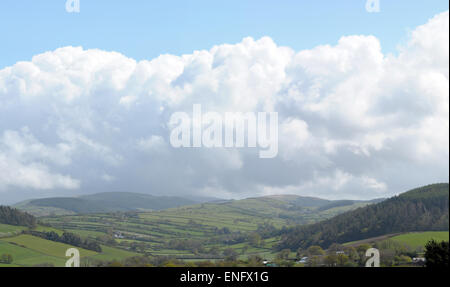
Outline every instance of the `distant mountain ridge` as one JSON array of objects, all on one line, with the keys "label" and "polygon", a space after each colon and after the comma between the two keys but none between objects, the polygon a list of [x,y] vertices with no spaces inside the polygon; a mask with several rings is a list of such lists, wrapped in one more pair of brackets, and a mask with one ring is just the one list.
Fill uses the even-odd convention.
[{"label": "distant mountain ridge", "polygon": [[295,250],[298,248],[306,248],[312,245],[319,245],[326,248],[333,243],[342,243],[395,233],[421,231],[449,231],[449,184],[447,183],[429,185],[414,189],[376,204],[372,204],[355,210],[346,212],[324,221],[309,225],[294,227],[284,233],[282,241],[279,245],[279,249],[288,248]]},{"label": "distant mountain ridge", "polygon": [[342,211],[354,209],[361,205],[370,204],[372,201],[357,201],[351,200],[335,201],[317,198],[294,195],[276,195],[250,198],[239,200],[221,200],[216,198],[198,197],[187,198],[172,196],[156,196],[145,194],[126,192],[105,192],[95,194],[85,195],[74,197],[59,197],[36,199],[21,202],[15,205],[16,208],[20,209],[36,216],[85,214],[118,212],[137,211],[155,211],[167,209],[194,205],[203,203],[207,203],[233,206],[238,208],[236,212],[243,212],[244,209],[248,213],[265,215],[268,210],[278,210],[275,214],[282,214],[287,217],[297,217],[298,213],[325,212],[341,207]]},{"label": "distant mountain ridge", "polygon": [[196,204],[202,202],[181,197],[171,196],[156,196],[145,194],[125,192],[106,192],[100,193],[75,197],[59,197],[36,199],[25,201],[14,205],[14,207],[38,216],[73,214],[94,213],[104,213],[120,211],[122,212],[143,210],[147,211],[160,210]]}]

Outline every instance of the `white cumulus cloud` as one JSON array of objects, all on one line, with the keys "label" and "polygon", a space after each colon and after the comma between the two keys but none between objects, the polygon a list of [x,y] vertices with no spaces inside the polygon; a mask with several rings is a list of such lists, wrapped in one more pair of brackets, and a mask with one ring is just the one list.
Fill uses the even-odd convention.
[{"label": "white cumulus cloud", "polygon": [[[19,62],[0,71],[0,191],[21,199],[22,189],[40,190],[77,189],[81,192],[115,190],[187,195],[198,193],[240,197],[283,192],[329,197],[368,198],[391,195],[418,185],[448,180],[449,164],[449,16],[447,10],[410,33],[408,43],[400,48],[397,55],[382,54],[382,44],[375,36],[359,35],[341,37],[337,44],[322,45],[309,50],[295,51],[288,47],[279,47],[269,36],[260,39],[244,38],[241,43],[219,45],[187,55],[162,55],[152,60],[136,61],[118,53],[72,47],[64,47],[38,55],[28,62]],[[169,143],[171,114],[175,112],[192,113],[193,104],[201,104],[205,112],[279,112],[279,157],[272,159],[259,159],[255,149],[173,149]]]}]

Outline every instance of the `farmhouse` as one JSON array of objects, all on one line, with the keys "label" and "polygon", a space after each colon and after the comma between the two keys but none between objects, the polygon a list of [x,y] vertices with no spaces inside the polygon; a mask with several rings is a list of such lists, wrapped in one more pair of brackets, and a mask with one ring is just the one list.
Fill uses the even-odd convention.
[{"label": "farmhouse", "polygon": [[114,232],[114,238],[119,239],[124,239],[125,238],[123,234],[119,231],[118,232]]}]

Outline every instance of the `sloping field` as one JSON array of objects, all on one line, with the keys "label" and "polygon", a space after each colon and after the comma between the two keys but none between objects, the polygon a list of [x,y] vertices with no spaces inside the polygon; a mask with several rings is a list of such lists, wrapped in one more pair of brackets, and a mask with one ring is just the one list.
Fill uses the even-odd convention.
[{"label": "sloping field", "polygon": [[449,241],[449,231],[430,231],[428,232],[415,232],[400,234],[389,234],[381,236],[369,238],[362,240],[344,243],[345,246],[357,246],[366,243],[373,243],[386,240],[392,240],[406,245],[415,249],[420,247],[424,247],[429,240],[433,239],[437,241]]},{"label": "sloping field", "polygon": [[433,239],[439,242],[440,241],[449,241],[449,233],[448,231],[445,231],[441,232],[420,232],[408,233],[396,236],[391,238],[392,240],[403,243],[413,248],[424,247],[429,240]]},{"label": "sloping field", "polygon": [[2,224],[0,224],[0,238],[3,237],[14,235],[14,234],[19,233],[23,230],[27,228],[22,226],[17,226]]},{"label": "sloping field", "polygon": [[[21,235],[13,237],[0,239],[0,254],[11,254],[13,257],[13,265],[4,264],[2,265],[10,267],[14,265],[23,266],[30,266],[46,264],[51,264],[58,267],[63,267],[67,259],[65,255],[66,250],[74,247],[69,245],[57,242],[47,240],[29,235]],[[100,253],[76,247],[80,252],[81,258],[86,258],[103,261],[120,260],[138,255],[139,254],[107,246],[102,246],[102,252]]]},{"label": "sloping field", "polygon": [[387,234],[385,235],[379,236],[365,239],[356,241],[349,242],[342,244],[345,246],[357,246],[363,244],[369,244],[384,240],[389,239],[398,235],[400,234]]},{"label": "sloping field", "polygon": [[31,266],[39,264],[48,263],[52,264],[55,266],[64,266],[66,259],[64,259],[52,256],[49,256],[43,253],[36,251],[1,240],[0,241],[0,254],[11,254],[13,257],[13,262],[11,265],[7,264],[3,264],[3,266],[11,267],[15,265],[20,266]]},{"label": "sloping field", "polygon": [[[125,249],[142,253],[146,252],[152,255],[169,255],[181,258],[198,256],[194,250],[199,248],[184,247],[175,247],[169,243],[173,241],[191,241],[200,242],[202,247],[208,249],[215,247],[219,248],[219,253],[228,248],[236,249],[241,254],[254,254],[272,252],[271,247],[263,246],[255,249],[243,244],[234,246],[232,240],[239,234],[247,234],[257,231],[259,227],[272,226],[278,229],[296,224],[305,224],[322,220],[343,212],[363,206],[369,202],[356,202],[342,206],[332,206],[319,210],[317,206],[299,206],[323,200],[290,196],[286,197],[264,197],[213,203],[207,203],[151,212],[107,213],[53,216],[40,219],[55,228],[72,232],[87,237],[102,237],[113,234],[117,235],[116,241]],[[95,258],[115,259],[113,257],[100,255]],[[218,240],[224,244],[217,244]],[[323,202],[328,205],[328,200]]]},{"label": "sloping field", "polygon": [[141,255],[137,253],[131,252],[124,250],[116,248],[109,247],[104,245],[102,245],[102,253],[99,253],[91,257],[88,258],[90,258],[103,261],[108,261],[119,260],[135,256],[142,256],[142,253]]},{"label": "sloping field", "polygon": [[[72,248],[73,246],[62,243],[47,240],[37,237],[29,235],[23,234],[15,237],[2,239],[4,241],[18,245],[37,252],[43,254],[60,258],[66,258],[65,254],[67,249]],[[80,248],[76,248],[80,251],[80,257],[89,257],[93,256],[97,254],[96,252]]]}]

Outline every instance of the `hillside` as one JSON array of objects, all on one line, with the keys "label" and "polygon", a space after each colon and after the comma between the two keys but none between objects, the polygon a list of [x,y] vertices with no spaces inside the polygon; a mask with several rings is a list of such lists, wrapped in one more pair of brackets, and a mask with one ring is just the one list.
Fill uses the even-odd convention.
[{"label": "hillside", "polygon": [[32,227],[36,226],[36,219],[31,215],[14,208],[9,207],[5,206],[0,206],[0,224],[6,224],[16,226],[23,226]]},{"label": "hillside", "polygon": [[329,204],[334,201],[318,198],[312,197],[308,197],[293,195],[274,195],[270,196],[266,196],[265,198],[273,199],[293,204],[294,205],[304,207],[321,207]]},{"label": "hillside", "polygon": [[[63,267],[68,258],[65,255],[67,249],[75,247],[74,246],[58,242],[48,240],[25,234],[10,237],[0,238],[0,254],[10,254],[13,260],[11,264],[5,264],[4,267],[23,266],[21,267],[34,266],[50,266]],[[86,262],[95,262],[115,260],[123,260],[138,255],[137,253],[132,252],[116,248],[106,246],[102,246],[102,252],[97,252],[77,247],[80,252],[82,264]]]},{"label": "hillside", "polygon": [[19,209],[30,213],[37,216],[60,215],[78,214],[99,213],[115,212],[119,211],[124,212],[129,211],[160,210],[194,204],[198,203],[198,201],[180,197],[162,196],[154,196],[145,194],[122,192],[109,192],[105,193],[101,193],[76,197],[47,198],[30,200],[19,203],[13,206]]},{"label": "hillside", "polygon": [[38,221],[31,215],[10,207],[0,206],[0,256],[7,255],[11,261],[7,262],[0,261],[0,267],[39,266],[55,266],[64,267],[67,259],[66,255],[66,250],[70,248],[76,248],[80,251],[82,262],[90,262],[94,264],[104,264],[105,261],[118,260],[123,260],[139,254],[132,252],[126,250],[104,245],[102,241],[97,238],[83,234],[70,233],[50,227],[39,225]]},{"label": "hillside", "polygon": [[[107,192],[75,197],[61,197],[36,199],[24,201],[14,205],[14,207],[37,216],[89,214],[100,213],[122,212],[135,211],[156,211],[205,203],[219,204],[232,207],[233,211],[241,212],[244,217],[247,214],[265,217],[269,216],[284,217],[288,219],[297,219],[299,213],[304,214],[321,212],[335,214],[374,202],[368,201],[354,201],[348,200],[338,201],[334,201],[311,197],[305,197],[294,195],[280,195],[255,198],[251,198],[240,200],[223,200],[211,198],[197,198],[189,199],[181,197],[161,196],[156,196],[144,194],[124,192]],[[342,207],[339,211],[335,207]],[[308,221],[302,221],[301,223],[310,222]]]},{"label": "hillside", "polygon": [[312,245],[319,245],[326,248],[333,243],[342,243],[380,236],[386,234],[420,231],[449,231],[449,184],[435,184],[412,190],[379,203],[371,205],[341,214],[333,218],[318,223],[305,226],[298,226],[289,230],[284,234],[281,242],[279,248],[289,248],[295,250],[298,248],[306,248]]},{"label": "hillside", "polygon": [[[342,206],[320,209],[331,202],[325,200],[289,195],[287,196],[271,196],[200,204],[151,212],[104,214],[95,214],[55,216],[40,218],[46,223],[56,228],[79,234],[90,234],[94,236],[99,236],[112,233],[118,236],[116,240],[122,248],[148,253],[154,255],[175,256],[179,258],[199,258],[215,256],[221,257],[222,252],[228,248],[232,248],[242,254],[260,254],[266,257],[273,257],[273,245],[278,242],[280,233],[284,228],[297,224],[304,224],[317,222],[332,217],[337,214],[369,204],[371,202],[356,202]],[[257,244],[248,238],[258,233],[262,240]]]},{"label": "hillside", "polygon": [[[422,187],[386,200],[357,201],[349,200],[331,201],[317,198],[292,195],[282,195],[203,203],[152,211],[140,209],[109,213],[105,212],[47,216],[39,218],[39,224],[34,228],[30,229],[24,226],[0,224],[0,251],[12,254],[15,259],[12,264],[27,266],[48,263],[61,266],[64,258],[61,252],[63,245],[79,246],[89,252],[84,258],[89,261],[102,260],[123,259],[138,254],[145,254],[156,261],[167,256],[192,262],[203,260],[219,260],[224,258],[231,252],[242,259],[255,255],[274,260],[280,249],[289,248],[294,252],[299,247],[305,248],[311,245],[320,245],[325,248],[335,242],[352,244],[357,240],[371,238],[370,241],[381,242],[389,237],[412,246],[422,245],[427,238],[439,236],[446,237],[440,233],[412,234],[403,234],[412,231],[433,231],[448,230],[448,184]],[[135,206],[141,206],[139,201],[127,200],[128,193],[107,193],[74,198],[96,203],[104,199],[108,207],[117,208],[116,203],[122,200]],[[75,240],[78,235],[82,240],[81,245]],[[94,247],[93,243],[101,245],[101,250]],[[85,211],[92,206],[86,205]],[[77,235],[69,237],[63,234]],[[398,239],[393,237],[402,234]]]},{"label": "hillside", "polygon": [[[130,198],[128,193],[106,193],[61,200],[65,204],[71,203],[77,207],[63,205],[56,199],[45,199],[38,202],[41,212],[50,210],[45,205],[51,204],[64,211],[70,208],[73,214],[44,216],[39,219],[49,231],[73,233],[101,244],[102,252],[111,248],[156,256],[173,256],[177,258],[193,260],[212,258],[223,258],[225,251],[231,248],[243,257],[256,254],[273,259],[277,253],[273,247],[280,241],[280,234],[290,226],[298,224],[308,224],[321,221],[347,211],[356,209],[373,203],[372,201],[333,201],[316,198],[291,195],[282,195],[203,203],[152,211],[141,209],[131,210],[127,208],[124,212],[109,213],[105,212],[92,213],[93,203],[103,202],[109,208],[118,208],[117,202],[127,203],[134,206],[142,206],[143,199],[133,194]],[[11,226],[4,226],[3,234],[11,234],[7,237],[19,235]],[[52,258],[50,262],[60,265],[60,260]],[[31,263],[45,262],[44,259],[37,259]],[[9,239],[3,238],[6,243],[13,244]],[[15,261],[19,264],[24,264],[28,261]],[[34,200],[24,204],[37,204]],[[102,255],[96,255],[91,257],[100,259]],[[90,203],[83,206],[84,200]],[[40,234],[31,232],[31,236]],[[35,230],[42,232],[42,227]]]}]

